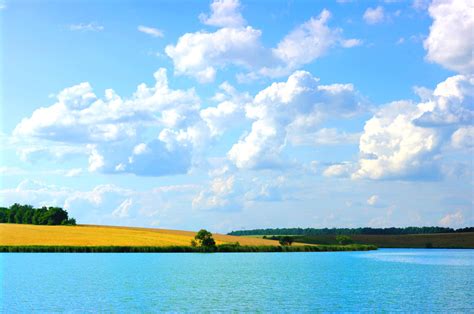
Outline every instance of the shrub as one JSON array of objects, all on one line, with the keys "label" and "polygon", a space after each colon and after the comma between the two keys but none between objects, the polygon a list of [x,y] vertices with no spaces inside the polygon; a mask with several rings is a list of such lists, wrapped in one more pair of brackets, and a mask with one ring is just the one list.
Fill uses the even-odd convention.
[{"label": "shrub", "polygon": [[337,237],[336,235],[336,240],[339,244],[344,245],[353,244],[354,242],[351,237],[350,237],[346,235],[338,235]]}]

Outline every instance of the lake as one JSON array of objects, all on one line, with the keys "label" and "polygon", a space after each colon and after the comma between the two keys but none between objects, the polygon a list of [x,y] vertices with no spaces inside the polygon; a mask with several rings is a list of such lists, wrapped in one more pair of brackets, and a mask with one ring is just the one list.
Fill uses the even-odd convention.
[{"label": "lake", "polygon": [[474,312],[474,250],[408,249],[381,249],[377,251],[360,252],[185,254],[138,254],[14,253],[0,253],[0,308],[2,312],[89,312],[93,311],[116,312],[146,312],[169,311],[186,312],[207,311],[226,312],[231,311],[248,312],[261,311],[266,312],[365,311]]}]

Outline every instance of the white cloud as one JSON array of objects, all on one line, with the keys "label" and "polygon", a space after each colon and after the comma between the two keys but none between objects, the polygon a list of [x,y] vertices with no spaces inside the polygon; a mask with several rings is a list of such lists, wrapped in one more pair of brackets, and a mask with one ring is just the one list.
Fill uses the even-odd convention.
[{"label": "white cloud", "polygon": [[457,130],[452,134],[451,139],[451,140],[453,147],[462,149],[463,148],[470,148],[474,147],[474,126],[465,126],[467,127],[462,127]]},{"label": "white cloud", "polygon": [[357,39],[343,40],[341,35],[342,30],[338,28],[332,29],[327,24],[331,16],[329,10],[323,10],[318,17],[314,17],[297,27],[282,39],[273,51],[274,55],[279,59],[284,61],[285,65],[290,69],[294,69],[300,66],[308,63],[322,56],[333,46],[339,44],[347,48],[360,45],[361,41]]},{"label": "white cloud", "polygon": [[153,37],[157,37],[160,38],[164,37],[163,31],[159,29],[151,27],[140,25],[136,28],[141,32],[144,33]]},{"label": "white cloud", "polygon": [[364,13],[363,18],[366,23],[371,25],[381,23],[384,19],[385,18],[384,9],[382,6],[378,6],[375,8],[367,8],[367,9]]},{"label": "white cloud", "polygon": [[101,169],[105,164],[104,157],[100,154],[98,152],[95,146],[92,146],[92,149],[89,158],[89,165],[88,170],[91,172],[93,172]]},{"label": "white cloud", "polygon": [[214,136],[223,134],[225,130],[237,124],[241,124],[243,119],[245,119],[244,110],[245,103],[251,100],[250,96],[246,93],[238,93],[235,88],[226,82],[224,82],[218,88],[223,92],[219,92],[213,97],[215,101],[220,101],[216,107],[208,107],[200,111],[200,116],[207,125],[210,130],[212,135]]},{"label": "white cloud", "polygon": [[328,145],[347,144],[351,144],[358,143],[361,133],[352,133],[342,132],[335,128],[323,128],[315,132],[290,134],[289,133],[288,138],[291,143],[295,145]]},{"label": "white cloud", "polygon": [[240,9],[240,4],[238,0],[214,0],[211,5],[212,14],[209,16],[206,14],[201,14],[199,17],[202,23],[209,25],[223,27],[235,27],[244,26],[246,23],[245,19],[241,16]]},{"label": "white cloud", "polygon": [[437,63],[448,69],[465,74],[472,74],[474,70],[474,58],[473,54],[474,48],[474,7],[472,1],[468,0],[458,0],[454,1],[442,0],[434,0],[429,7],[429,11],[430,15],[433,19],[433,23],[430,28],[430,33],[428,37],[424,42],[424,46],[427,51],[426,59]]},{"label": "white cloud", "polygon": [[[160,69],[154,74],[156,82],[151,88],[141,83],[132,97],[123,99],[112,90],[106,90],[104,98],[98,98],[93,92],[89,83],[82,83],[64,90],[57,95],[57,102],[53,105],[35,110],[31,116],[22,120],[13,131],[14,137],[26,140],[30,139],[52,141],[47,145],[48,151],[59,145],[71,145],[82,148],[79,154],[89,154],[89,171],[98,171],[111,173],[124,172],[154,176],[184,173],[190,168],[193,154],[208,141],[212,133],[200,116],[200,101],[194,90],[173,90],[169,88],[165,69]],[[25,157],[40,153],[44,154],[42,149],[24,147],[22,153]]]},{"label": "white cloud", "polygon": [[250,132],[235,144],[228,153],[228,158],[239,168],[269,168],[277,166],[281,163],[280,154],[290,139],[304,138],[306,133],[316,132],[320,126],[321,121],[330,115],[342,117],[352,115],[361,108],[361,99],[351,84],[318,85],[319,80],[307,72],[297,71],[290,76],[286,82],[274,83],[257,94],[252,102],[248,103],[245,109],[247,118],[254,120]]},{"label": "white cloud", "polygon": [[189,75],[194,77],[200,82],[212,82],[215,77],[217,69],[230,65],[236,65],[248,68],[256,66],[265,53],[262,49],[259,40],[261,32],[249,26],[240,28],[222,28],[213,33],[202,32],[192,33],[188,33],[180,37],[176,45],[168,45],[165,49],[166,54],[174,61],[175,73]]},{"label": "white cloud", "polygon": [[101,25],[96,23],[97,22],[92,22],[85,24],[86,23],[73,24],[69,25],[69,29],[72,31],[84,31],[99,32],[104,30],[104,26]]},{"label": "white cloud", "polygon": [[353,172],[354,166],[352,163],[348,162],[344,162],[342,163],[336,164],[328,166],[323,172],[323,175],[327,177],[337,177],[341,178],[345,177],[349,177],[352,172]]},{"label": "white cloud", "polygon": [[465,221],[463,213],[460,211],[455,211],[457,212],[447,214],[439,220],[439,224],[442,226],[449,227],[459,227],[463,225]]},{"label": "white cloud", "polygon": [[240,209],[242,205],[239,193],[238,192],[235,187],[235,178],[233,174],[228,176],[221,176],[213,178],[208,188],[200,191],[198,195],[195,196],[192,202],[193,208],[198,209],[231,211]]},{"label": "white cloud", "polygon": [[359,39],[348,39],[346,40],[342,40],[341,42],[341,46],[345,48],[350,48],[362,45],[363,43],[363,41]]},{"label": "white cloud", "polygon": [[133,202],[130,198],[125,200],[112,212],[112,216],[120,218],[124,218],[129,216],[129,213],[131,206],[132,208]]},{"label": "white cloud", "polygon": [[412,7],[417,10],[424,10],[428,8],[430,4],[430,0],[413,0]]},{"label": "white cloud", "polygon": [[431,96],[424,95],[429,98],[417,104],[406,101],[394,102],[381,108],[374,116],[366,122],[363,133],[360,139],[359,148],[360,152],[359,169],[353,174],[353,178],[388,179],[434,179],[440,177],[440,161],[442,157],[441,149],[450,143],[451,136],[456,130],[472,123],[474,112],[470,108],[473,98],[474,78],[458,75],[447,79],[436,87]]},{"label": "white cloud", "polygon": [[[98,185],[88,190],[79,190],[71,188],[47,184],[43,182],[31,180],[24,180],[14,188],[0,189],[0,206],[9,206],[16,202],[30,204],[34,206],[59,206],[65,208],[71,216],[77,219],[78,223],[87,224],[107,224],[145,226],[150,226],[154,220],[170,221],[177,221],[176,215],[182,215],[181,219],[189,219],[191,212],[182,213],[178,208],[189,208],[193,197],[198,190],[198,186],[190,185],[177,185],[161,186],[145,190],[137,190],[124,188],[110,184]],[[168,211],[172,208],[176,209],[175,215],[171,218]]]},{"label": "white cloud", "polygon": [[145,143],[141,143],[137,145],[136,145],[133,150],[133,154],[135,155],[139,155],[145,153],[149,150],[146,144]]},{"label": "white cloud", "polygon": [[374,195],[370,196],[367,200],[367,204],[373,206],[374,206],[378,203],[379,197],[378,195]]},{"label": "white cloud", "polygon": [[65,176],[70,177],[74,177],[78,176],[82,173],[82,169],[80,168],[75,168],[68,170],[65,174]]},{"label": "white cloud", "polygon": [[207,23],[214,20],[215,24],[223,27],[214,32],[201,31],[194,33],[187,33],[181,36],[175,45],[168,45],[165,49],[166,54],[173,60],[175,73],[195,77],[199,82],[206,83],[214,81],[217,71],[230,66],[243,67],[248,73],[238,73],[239,81],[247,81],[262,77],[277,77],[287,75],[297,68],[311,62],[327,53],[330,48],[336,46],[347,48],[356,46],[362,43],[359,39],[343,39],[341,28],[330,28],[327,24],[330,18],[330,12],[324,9],[318,17],[314,17],[298,26],[281,40],[275,49],[265,48],[260,39],[262,32],[250,26],[245,26],[243,21],[239,22],[237,17],[238,1],[218,1],[211,4],[217,8],[226,8],[219,17],[213,20],[214,14],[209,18],[201,16],[201,20]]},{"label": "white cloud", "polygon": [[245,194],[245,198],[247,201],[268,202],[275,202],[282,201],[286,197],[284,194],[288,187],[286,185],[287,181],[284,176],[279,176],[277,177],[263,178],[257,177],[252,180],[252,185],[248,186],[248,190]]},{"label": "white cloud", "polygon": [[0,0],[0,10],[3,10],[7,8],[6,2],[4,0]]}]

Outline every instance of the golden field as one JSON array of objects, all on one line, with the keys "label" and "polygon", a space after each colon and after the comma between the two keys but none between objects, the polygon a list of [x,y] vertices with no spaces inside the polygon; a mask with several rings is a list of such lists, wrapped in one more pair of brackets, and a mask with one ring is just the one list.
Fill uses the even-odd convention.
[{"label": "golden field", "polygon": [[[24,246],[28,245],[69,246],[189,246],[191,240],[195,237],[195,232],[174,230],[126,227],[87,225],[69,226],[51,226],[16,224],[0,224],[0,245],[5,246]],[[256,238],[242,237],[214,234],[214,238],[218,244],[239,242],[242,245],[278,245],[278,241],[267,240]]]}]

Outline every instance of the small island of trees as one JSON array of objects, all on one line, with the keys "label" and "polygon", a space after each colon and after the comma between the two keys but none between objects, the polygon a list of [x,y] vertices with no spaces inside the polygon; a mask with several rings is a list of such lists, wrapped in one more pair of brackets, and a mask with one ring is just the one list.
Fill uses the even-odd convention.
[{"label": "small island of trees", "polygon": [[30,205],[21,205],[16,203],[8,208],[4,207],[0,207],[0,223],[30,224],[41,225],[76,225],[76,219],[68,217],[68,212],[60,207],[45,207],[35,208]]}]

